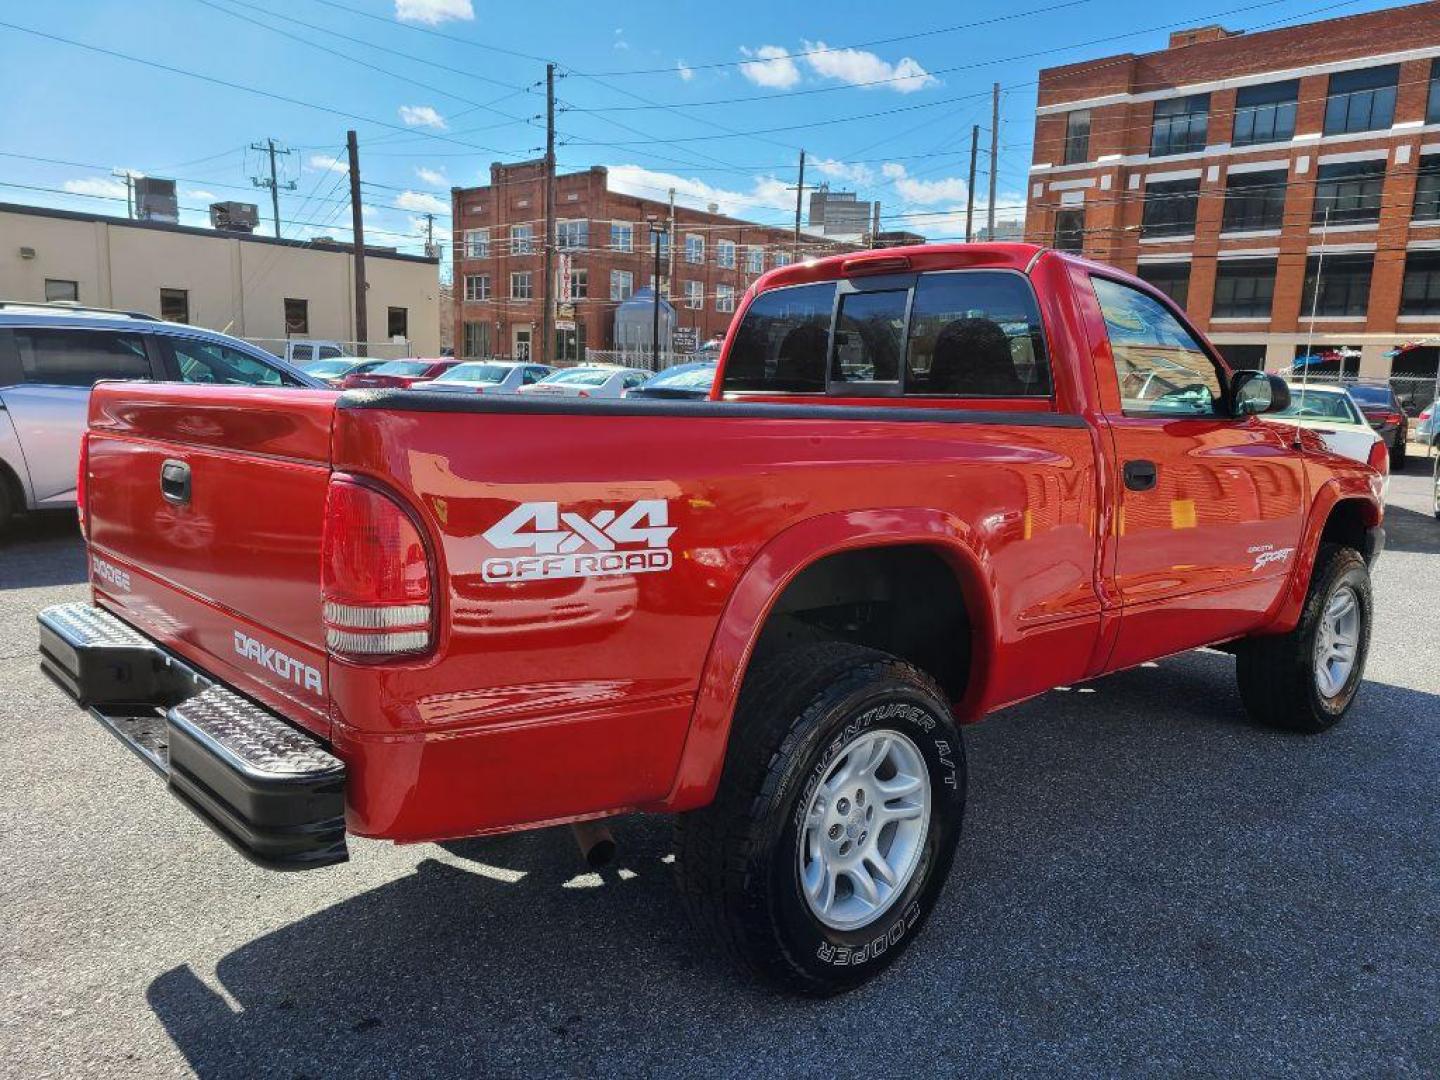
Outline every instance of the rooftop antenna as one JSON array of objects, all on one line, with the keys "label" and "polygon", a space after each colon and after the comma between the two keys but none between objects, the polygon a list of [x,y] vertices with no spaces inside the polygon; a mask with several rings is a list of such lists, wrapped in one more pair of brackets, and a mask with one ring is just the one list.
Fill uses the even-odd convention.
[{"label": "rooftop antenna", "polygon": [[[1294,445],[1298,449],[1301,443],[1299,418],[1305,406],[1309,371],[1313,361],[1313,344],[1319,296],[1322,280],[1329,220],[1331,208],[1328,204],[1324,211],[1314,287],[1312,294],[1307,336],[1306,353],[1302,369],[1301,388],[1301,404],[1296,416]],[[1342,371],[1344,362],[1342,357],[1341,363]]]}]

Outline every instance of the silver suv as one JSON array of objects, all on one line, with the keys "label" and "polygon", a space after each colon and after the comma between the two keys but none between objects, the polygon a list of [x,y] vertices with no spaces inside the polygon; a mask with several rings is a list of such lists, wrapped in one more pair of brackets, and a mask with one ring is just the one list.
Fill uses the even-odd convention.
[{"label": "silver suv", "polygon": [[90,387],[102,378],[284,387],[324,387],[322,383],[259,348],[220,333],[160,320],[146,314],[60,305],[0,302],[0,532],[14,512],[74,506],[79,440],[86,423]]}]

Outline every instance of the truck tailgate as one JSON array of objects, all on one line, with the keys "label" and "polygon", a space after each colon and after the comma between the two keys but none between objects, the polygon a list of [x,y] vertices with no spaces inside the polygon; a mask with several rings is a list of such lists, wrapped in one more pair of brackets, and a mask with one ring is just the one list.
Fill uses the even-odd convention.
[{"label": "truck tailgate", "polygon": [[320,536],[330,467],[330,429],[336,394],[326,391],[224,388],[222,403],[213,389],[201,386],[100,384],[91,396],[85,511],[96,600],[191,661],[321,735],[328,733],[326,659],[321,612]]}]

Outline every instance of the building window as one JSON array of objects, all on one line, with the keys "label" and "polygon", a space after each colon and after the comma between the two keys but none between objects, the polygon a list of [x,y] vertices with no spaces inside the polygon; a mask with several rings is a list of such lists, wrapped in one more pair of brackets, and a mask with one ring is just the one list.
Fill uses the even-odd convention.
[{"label": "building window", "polygon": [[762,246],[755,245],[747,247],[746,256],[746,272],[752,274],[759,274],[764,272],[764,250]]},{"label": "building window", "polygon": [[1217,266],[1212,318],[1239,318],[1268,319],[1271,313],[1277,266],[1276,259],[1238,259],[1220,261]]},{"label": "building window", "polygon": [[790,263],[790,256],[786,251],[777,250],[773,256],[773,263],[776,268],[783,267]]},{"label": "building window", "polygon": [[703,262],[705,242],[703,236],[696,234],[686,234],[684,247],[685,259],[687,263],[696,264]]},{"label": "building window", "polygon": [[1191,267],[1191,263],[1187,261],[1170,263],[1141,263],[1137,269],[1137,276],[1170,298],[1178,306],[1183,309],[1187,306]]},{"label": "building window", "polygon": [[401,339],[408,340],[408,309],[403,307],[387,307],[387,337],[392,340]]},{"label": "building window", "polygon": [[1148,183],[1145,188],[1142,218],[1142,236],[1183,236],[1194,234],[1199,190],[1199,177],[1192,179]]},{"label": "building window", "polygon": [[160,315],[163,320],[180,323],[186,323],[190,321],[189,313],[188,290],[169,288],[160,288]]},{"label": "building window", "polygon": [[697,310],[703,308],[703,283],[699,281],[685,281],[686,308]]},{"label": "building window", "polygon": [[1209,94],[1199,94],[1186,97],[1155,101],[1152,124],[1151,156],[1155,157],[1194,152],[1204,149],[1207,138]]},{"label": "building window", "polygon": [[1440,58],[1432,62],[1429,81],[1425,123],[1430,124],[1440,123]]},{"label": "building window", "polygon": [[633,224],[623,222],[612,222],[610,228],[610,246],[612,250],[627,253],[633,251]]},{"label": "building window", "polygon": [[489,275],[464,275],[464,300],[469,301],[482,301],[490,299],[491,293]]},{"label": "building window", "polygon": [[466,229],[463,234],[463,249],[465,258],[488,258],[490,254],[490,230],[486,228]]},{"label": "building window", "polygon": [[1389,128],[1393,121],[1399,66],[1395,64],[1335,73],[1330,76],[1323,130],[1328,135]]},{"label": "building window", "polygon": [[1280,229],[1283,222],[1288,176],[1287,169],[1231,173],[1227,177],[1221,232],[1268,230]]},{"label": "building window", "polygon": [[483,358],[491,355],[490,323],[475,321],[467,321],[463,323],[462,348],[462,356],[468,358]]},{"label": "building window", "polygon": [[571,270],[569,276],[571,300],[582,300],[588,298],[588,269],[580,268]]},{"label": "building window", "polygon": [[1413,217],[1420,220],[1431,220],[1440,219],[1440,154],[1422,156],[1419,163],[1413,211]]},{"label": "building window", "polygon": [[284,298],[283,302],[285,326],[287,335],[309,333],[308,318],[308,300],[296,298]]},{"label": "building window", "polygon": [[717,241],[716,248],[716,259],[718,267],[726,269],[735,269],[737,248],[736,242],[722,239]]},{"label": "building window", "polygon": [[510,277],[510,298],[515,299],[522,299],[527,300],[533,298],[532,273],[528,272],[511,272]]},{"label": "building window", "polygon": [[1241,146],[1290,140],[1294,136],[1299,84],[1298,79],[1281,82],[1242,87],[1237,92],[1232,139],[1232,145]]},{"label": "building window", "polygon": [[581,250],[588,247],[588,220],[584,219],[576,220],[559,220],[556,225],[557,235],[556,244],[562,250]]},{"label": "building window", "polygon": [[529,224],[511,225],[510,232],[510,249],[512,254],[519,255],[532,254],[534,249],[533,238],[533,226]]},{"label": "building window", "polygon": [[78,302],[78,281],[46,278],[44,284],[46,302]]},{"label": "building window", "polygon": [[1067,113],[1063,160],[1064,164],[1082,163],[1089,160],[1089,147],[1091,114],[1089,110],[1077,110]]},{"label": "building window", "polygon": [[1385,160],[1381,158],[1376,160],[1322,164],[1318,166],[1312,220],[1317,226],[1325,223],[1327,211],[1330,225],[1375,223],[1379,218],[1385,175]]},{"label": "building window", "polygon": [[[1332,254],[1324,257],[1312,256],[1308,257],[1302,302],[1302,318],[1308,315],[1313,305],[1315,313],[1320,316],[1351,316],[1362,317],[1367,313],[1374,255],[1369,253],[1356,254]],[[1319,279],[1318,297],[1316,291],[1317,275]]]},{"label": "building window", "polygon": [[735,286],[721,284],[716,287],[716,311],[721,312],[733,312],[735,308]]},{"label": "building window", "polygon": [[610,300],[615,301],[623,301],[629,299],[633,293],[633,275],[631,271],[612,270],[610,274]]},{"label": "building window", "polygon": [[1400,309],[1400,315],[1440,315],[1440,250],[1410,251],[1406,257]]},{"label": "building window", "polygon": [[1084,231],[1084,210],[1080,209],[1058,210],[1055,215],[1053,245],[1056,250],[1067,252],[1080,253],[1083,247]]}]

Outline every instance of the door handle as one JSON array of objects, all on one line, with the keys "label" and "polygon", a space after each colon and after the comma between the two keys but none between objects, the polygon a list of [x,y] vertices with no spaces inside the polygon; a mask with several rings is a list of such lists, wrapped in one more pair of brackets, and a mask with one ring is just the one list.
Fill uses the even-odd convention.
[{"label": "door handle", "polygon": [[1128,461],[1124,465],[1123,474],[1126,487],[1135,491],[1144,491],[1153,489],[1156,485],[1158,477],[1158,469],[1155,463],[1148,460],[1139,459]]},{"label": "door handle", "polygon": [[187,463],[171,459],[163,462],[160,477],[160,484],[162,496],[166,501],[176,505],[189,505],[191,498],[191,470]]}]

